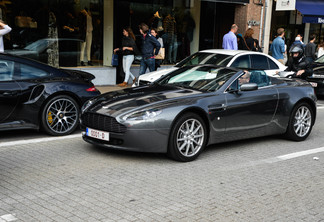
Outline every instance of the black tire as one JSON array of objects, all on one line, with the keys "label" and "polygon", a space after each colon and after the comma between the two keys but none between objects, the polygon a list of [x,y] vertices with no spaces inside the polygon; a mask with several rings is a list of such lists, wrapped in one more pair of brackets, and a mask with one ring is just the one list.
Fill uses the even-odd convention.
[{"label": "black tire", "polygon": [[206,146],[207,138],[207,132],[206,125],[202,118],[198,115],[194,113],[186,113],[178,119],[177,119],[171,131],[168,149],[168,156],[175,160],[183,162],[188,162],[193,160],[197,158]]},{"label": "black tire", "polygon": [[47,102],[42,110],[41,119],[42,128],[46,131],[45,132],[51,135],[58,136],[67,135],[73,132],[77,127],[79,122],[80,109],[78,103],[74,99],[69,96],[63,95],[58,96],[54,97]]},{"label": "black tire", "polygon": [[296,105],[291,113],[287,129],[285,136],[289,139],[296,141],[302,141],[306,139],[309,135],[312,129],[314,121],[314,113],[311,107],[308,103],[303,102]]}]

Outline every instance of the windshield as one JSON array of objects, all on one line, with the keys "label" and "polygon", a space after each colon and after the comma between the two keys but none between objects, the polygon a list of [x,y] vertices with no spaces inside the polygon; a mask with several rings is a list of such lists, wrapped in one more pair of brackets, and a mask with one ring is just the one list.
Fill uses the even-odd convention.
[{"label": "windshield", "polygon": [[206,91],[216,91],[226,82],[237,72],[231,69],[223,68],[218,68],[207,66],[199,66],[197,67],[193,67],[186,69],[179,70],[174,72],[157,82],[157,84],[164,85],[176,86],[184,88],[188,88],[197,90]]},{"label": "windshield", "polygon": [[192,65],[203,64],[211,64],[221,66],[226,66],[233,56],[222,54],[210,53],[198,52],[186,58],[177,64],[176,67],[183,67]]},{"label": "windshield", "polygon": [[315,62],[320,63],[324,63],[324,55],[315,60]]},{"label": "windshield", "polygon": [[24,49],[32,51],[35,51],[40,52],[44,50],[48,47],[49,43],[52,42],[50,39],[43,39],[36,41],[26,46]]}]

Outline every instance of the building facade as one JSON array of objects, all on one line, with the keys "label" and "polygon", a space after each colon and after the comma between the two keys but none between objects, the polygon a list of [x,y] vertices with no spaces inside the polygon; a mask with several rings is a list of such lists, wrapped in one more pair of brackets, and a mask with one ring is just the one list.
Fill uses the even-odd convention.
[{"label": "building facade", "polygon": [[166,54],[163,64],[174,64],[196,51],[211,48],[221,48],[223,35],[229,31],[231,25],[235,23],[240,27],[238,32],[243,35],[248,27],[254,28],[254,38],[259,39],[261,44],[264,37],[264,22],[263,15],[265,11],[265,0],[137,0],[2,0],[0,4],[0,18],[13,29],[4,38],[5,52],[28,57],[59,67],[76,67],[81,68],[89,66],[104,69],[106,73],[109,72],[108,79],[115,74],[115,68],[110,66],[113,49],[121,45],[122,29],[129,25],[133,30],[136,37],[140,36],[138,25],[143,22],[158,30],[164,42]]}]

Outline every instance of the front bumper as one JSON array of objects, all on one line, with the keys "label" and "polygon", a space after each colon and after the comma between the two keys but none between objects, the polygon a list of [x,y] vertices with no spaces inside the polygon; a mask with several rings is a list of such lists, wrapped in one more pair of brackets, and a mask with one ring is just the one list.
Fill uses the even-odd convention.
[{"label": "front bumper", "polygon": [[[167,151],[168,143],[169,129],[147,130],[148,129],[135,129],[129,130],[129,129],[124,133],[113,133],[109,132],[109,141],[105,141],[87,136],[83,129],[82,135],[83,139],[87,142],[95,145],[114,149],[132,151],[139,152],[162,153],[166,153]],[[82,127],[84,130],[85,128],[83,125]]]}]

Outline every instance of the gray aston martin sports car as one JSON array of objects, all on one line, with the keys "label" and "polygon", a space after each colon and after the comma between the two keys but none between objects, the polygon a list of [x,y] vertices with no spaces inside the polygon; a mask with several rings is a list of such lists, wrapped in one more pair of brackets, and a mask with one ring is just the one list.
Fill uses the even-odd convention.
[{"label": "gray aston martin sports car", "polygon": [[83,139],[90,143],[115,149],[144,152],[153,152],[166,153],[172,158],[179,161],[192,161],[200,154],[207,145],[223,142],[276,134],[283,134],[288,138],[295,141],[305,140],[309,135],[315,122],[316,112],[316,98],[313,87],[306,81],[295,79],[285,79],[270,77],[263,71],[257,70],[244,71],[232,68],[222,68],[211,65],[199,65],[179,69],[160,79],[150,85],[116,91],[107,93],[90,100],[82,107],[81,124],[83,131]]}]

